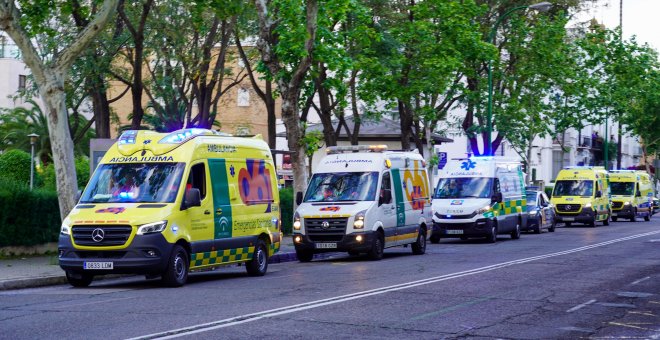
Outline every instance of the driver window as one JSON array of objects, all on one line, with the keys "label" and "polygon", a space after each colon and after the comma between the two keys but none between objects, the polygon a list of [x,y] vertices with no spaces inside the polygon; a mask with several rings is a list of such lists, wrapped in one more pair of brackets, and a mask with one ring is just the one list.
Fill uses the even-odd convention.
[{"label": "driver window", "polygon": [[391,188],[391,184],[390,173],[388,172],[384,172],[382,178],[381,191],[380,195],[383,196],[383,193],[387,191],[388,192],[390,193],[389,198],[391,198],[387,201],[383,202],[384,204],[388,204],[392,202]]},{"label": "driver window", "polygon": [[186,190],[193,188],[199,189],[202,201],[206,195],[206,187],[205,183],[206,181],[205,168],[204,163],[200,163],[191,167],[189,177],[186,186]]}]

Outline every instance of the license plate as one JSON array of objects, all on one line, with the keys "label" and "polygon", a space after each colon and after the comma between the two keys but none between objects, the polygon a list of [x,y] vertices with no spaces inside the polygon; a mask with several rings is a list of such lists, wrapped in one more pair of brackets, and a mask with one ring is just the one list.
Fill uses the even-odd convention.
[{"label": "license plate", "polygon": [[462,234],[465,232],[462,230],[447,230],[446,233],[449,234]]},{"label": "license plate", "polygon": [[89,262],[85,261],[83,265],[83,269],[90,270],[112,270],[113,268],[113,262]]},{"label": "license plate", "polygon": [[337,243],[316,243],[315,246],[318,249],[332,249],[337,248]]},{"label": "license plate", "polygon": [[614,217],[617,216],[617,213],[612,213],[613,218]]},{"label": "license plate", "polygon": [[564,221],[574,221],[574,218],[572,217],[565,217],[561,219]]}]

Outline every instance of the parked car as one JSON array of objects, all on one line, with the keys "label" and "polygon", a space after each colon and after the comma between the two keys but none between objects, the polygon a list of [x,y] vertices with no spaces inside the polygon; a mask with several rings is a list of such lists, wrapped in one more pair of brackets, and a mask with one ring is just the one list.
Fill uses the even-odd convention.
[{"label": "parked car", "polygon": [[544,228],[550,232],[554,232],[556,225],[556,219],[554,207],[551,203],[545,192],[536,190],[527,190],[526,193],[528,218],[527,218],[526,231],[533,231],[538,234],[540,234]]}]

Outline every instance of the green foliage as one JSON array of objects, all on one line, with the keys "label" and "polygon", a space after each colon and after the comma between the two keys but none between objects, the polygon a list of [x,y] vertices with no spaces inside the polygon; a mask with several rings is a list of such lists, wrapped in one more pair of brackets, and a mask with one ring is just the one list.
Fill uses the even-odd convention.
[{"label": "green foliage", "polygon": [[0,177],[12,181],[21,185],[29,185],[30,175],[30,166],[31,162],[30,158],[30,154],[20,150],[10,150],[0,155]]},{"label": "green foliage", "polygon": [[52,242],[56,242],[59,234],[60,221],[58,198],[55,192],[43,190],[30,191],[29,187],[4,178],[0,178],[0,247],[9,246],[29,246]]},{"label": "green foliage", "polygon": [[322,131],[308,131],[300,142],[305,148],[305,152],[306,156],[311,157],[323,144],[324,139]]},{"label": "green foliage", "polygon": [[[75,160],[75,164],[76,170],[78,187],[82,190],[86,185],[89,180],[90,174],[90,170],[89,159],[86,157],[77,157]],[[52,163],[44,167],[42,171],[41,176],[43,179],[43,189],[52,191],[56,191],[56,182],[54,165]]]},{"label": "green foliage", "polygon": [[282,232],[287,235],[292,234],[293,212],[293,188],[289,187],[280,189],[279,193],[280,199],[280,213],[282,225]]}]

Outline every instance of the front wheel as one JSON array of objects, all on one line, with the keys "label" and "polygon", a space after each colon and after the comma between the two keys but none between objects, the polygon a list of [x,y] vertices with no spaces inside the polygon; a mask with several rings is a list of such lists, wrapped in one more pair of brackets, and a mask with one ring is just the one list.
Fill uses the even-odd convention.
[{"label": "front wheel", "polygon": [[81,287],[86,287],[90,285],[93,280],[93,275],[84,273],[80,273],[68,271],[66,271],[66,278],[68,282],[71,286],[80,288]]},{"label": "front wheel", "polygon": [[432,234],[429,239],[432,244],[436,244],[440,243],[440,236],[436,234]]},{"label": "front wheel", "polygon": [[495,223],[491,226],[489,235],[487,235],[486,240],[489,243],[496,243],[497,239],[497,227]]},{"label": "front wheel", "polygon": [[603,225],[605,226],[609,226],[610,222],[611,214],[609,214],[605,217],[607,218],[603,221]]},{"label": "front wheel", "polygon": [[425,253],[426,247],[426,233],[424,229],[420,228],[416,242],[412,244],[411,248],[414,255],[421,255]]},{"label": "front wheel", "polygon": [[383,258],[384,248],[384,240],[383,236],[380,232],[376,232],[372,245],[372,247],[368,253],[369,258],[372,260],[380,260]]},{"label": "front wheel", "polygon": [[178,287],[183,285],[187,280],[188,272],[189,258],[186,250],[179,245],[175,245],[173,249],[166,269],[162,276],[162,282],[169,287]]},{"label": "front wheel", "polygon": [[252,259],[246,264],[246,270],[249,276],[263,276],[266,274],[268,266],[268,253],[266,245],[263,240],[258,240]]},{"label": "front wheel", "polygon": [[630,217],[630,221],[632,222],[636,222],[637,220],[637,211],[636,208],[633,212],[632,217]]},{"label": "front wheel", "polygon": [[556,222],[554,219],[551,225],[548,229],[549,232],[555,232],[556,226]]},{"label": "front wheel", "polygon": [[520,219],[517,222],[517,223],[514,230],[510,233],[512,239],[519,239],[521,235],[521,231],[520,224],[521,226]]},{"label": "front wheel", "polygon": [[650,212],[644,217],[644,221],[648,221],[646,222],[650,221],[651,214]]}]

